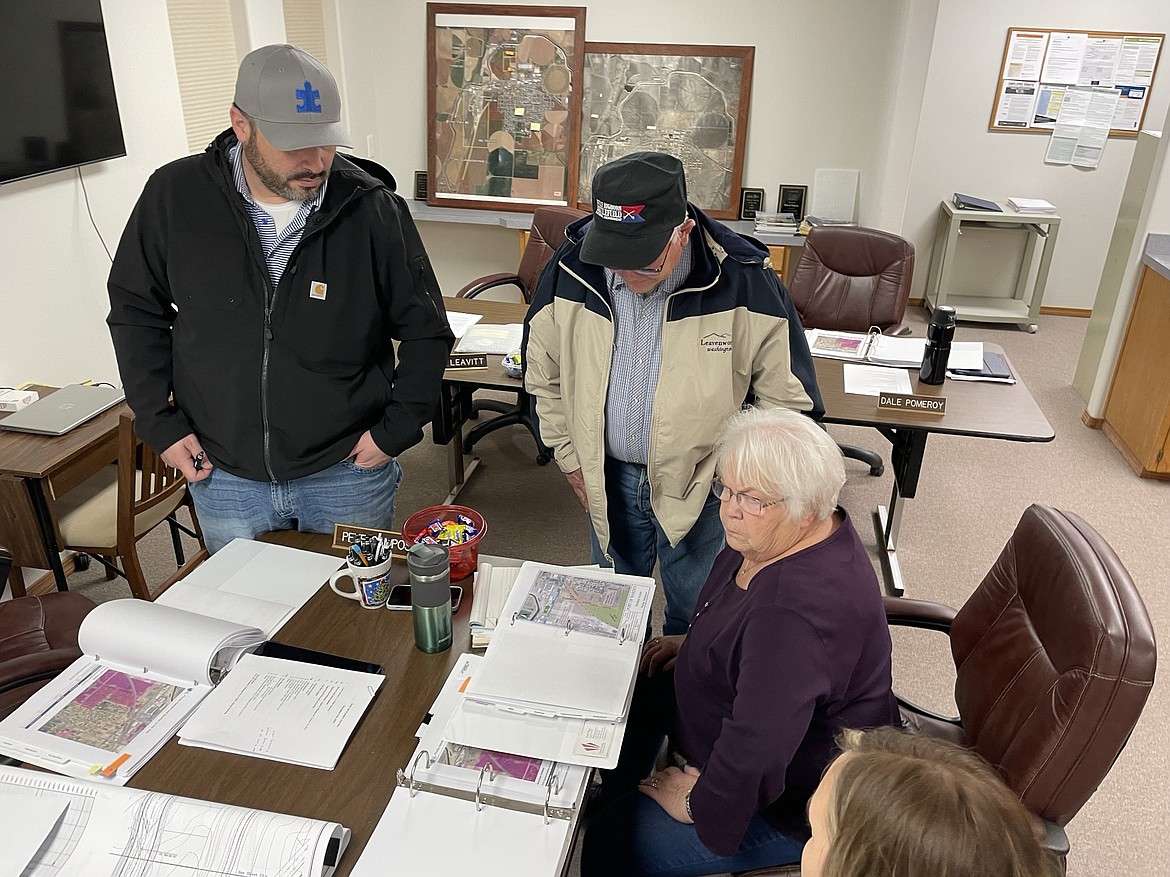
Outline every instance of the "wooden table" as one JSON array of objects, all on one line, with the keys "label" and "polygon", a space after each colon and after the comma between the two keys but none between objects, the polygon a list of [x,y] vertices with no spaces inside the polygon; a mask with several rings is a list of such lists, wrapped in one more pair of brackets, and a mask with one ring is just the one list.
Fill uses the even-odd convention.
[{"label": "wooden table", "polygon": [[[444,372],[439,409],[432,423],[432,439],[434,443],[448,445],[449,492],[443,503],[452,503],[480,462],[478,456],[467,460],[464,444],[463,428],[471,414],[472,395],[475,389],[496,389],[518,392],[522,403],[525,397],[522,379],[508,376],[502,366],[502,355],[488,354],[488,368],[469,370],[448,370]],[[447,310],[460,313],[480,314],[485,324],[523,323],[528,307],[525,303],[495,301],[477,298],[446,298],[444,302]]]},{"label": "wooden table", "polygon": [[[816,375],[826,411],[824,422],[871,427],[882,433],[892,444],[891,459],[895,479],[889,507],[880,506],[872,513],[885,582],[892,593],[901,597],[905,590],[896,552],[901,517],[905,502],[916,495],[928,436],[933,433],[957,435],[1023,442],[1049,442],[1055,437],[1054,432],[1013,366],[1012,371],[1017,381],[1014,385],[946,380],[942,385],[932,386],[921,383],[911,370],[912,393],[947,398],[947,413],[941,416],[900,410],[877,409],[877,397],[845,393],[843,383],[843,361],[815,356]],[[1001,346],[985,343],[985,350],[1004,355]]]},{"label": "wooden table", "polygon": [[[411,612],[362,610],[354,601],[342,599],[324,586],[276,635],[281,642],[380,663],[386,678],[333,772],[180,745],[174,737],[131,779],[131,787],[338,822],[352,830],[352,838],[336,872],[336,877],[348,875],[368,841],[395,788],[395,771],[406,766],[417,742],[414,735],[459,655],[470,650],[469,619],[471,602],[470,579],[464,580],[465,596],[453,623],[453,644],[450,650],[431,655],[415,648]],[[335,555],[328,536],[284,531],[268,535],[264,540]],[[395,562],[391,580],[406,582],[405,563]]]},{"label": "wooden table", "polygon": [[[66,590],[65,570],[61,560],[59,536],[51,502],[117,459],[117,439],[119,416],[129,408],[122,402],[61,436],[0,431],[0,542],[13,553],[16,568],[24,566],[51,570],[59,590]],[[57,388],[33,386],[41,397],[51,394]]]}]

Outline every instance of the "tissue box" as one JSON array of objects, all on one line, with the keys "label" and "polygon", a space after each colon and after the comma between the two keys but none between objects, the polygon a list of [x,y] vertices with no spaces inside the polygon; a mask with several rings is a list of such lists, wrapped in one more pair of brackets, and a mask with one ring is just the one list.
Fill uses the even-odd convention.
[{"label": "tissue box", "polygon": [[13,412],[18,411],[39,399],[38,395],[35,391],[29,390],[4,390],[0,392],[0,412]]}]

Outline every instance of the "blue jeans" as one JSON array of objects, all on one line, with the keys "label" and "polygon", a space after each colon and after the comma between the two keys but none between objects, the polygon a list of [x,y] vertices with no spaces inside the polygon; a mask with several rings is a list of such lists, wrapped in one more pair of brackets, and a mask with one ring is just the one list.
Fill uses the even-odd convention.
[{"label": "blue jeans", "polygon": [[654,515],[650,501],[650,488],[646,467],[606,457],[605,480],[610,542],[607,553],[602,551],[595,530],[590,526],[593,563],[610,566],[605,554],[610,556],[614,570],[618,573],[651,576],[657,559],[666,600],[663,633],[669,635],[685,633],[688,628],[698,595],[710,572],[714,560],[725,545],[725,535],[719,516],[719,500],[712,495],[708,496],[698,519],[678,545],[672,547]]},{"label": "blue jeans", "polygon": [[319,472],[289,481],[279,482],[254,481],[236,476],[221,468],[214,468],[209,477],[189,485],[208,551],[214,553],[235,538],[253,538],[268,531],[297,528],[302,532],[331,533],[336,523],[388,529],[392,524],[395,496],[402,479],[402,470],[396,459],[373,469],[359,467],[348,458]]},{"label": "blue jeans", "polygon": [[651,798],[635,790],[625,794],[599,812],[589,823],[583,844],[581,863],[581,877],[614,877],[618,875],[643,875],[647,877],[687,877],[743,871],[795,862],[800,859],[804,843],[789,837],[770,825],[759,814],[753,817],[738,850],[730,856],[720,856],[710,851],[699,839],[695,826],[676,821]]}]

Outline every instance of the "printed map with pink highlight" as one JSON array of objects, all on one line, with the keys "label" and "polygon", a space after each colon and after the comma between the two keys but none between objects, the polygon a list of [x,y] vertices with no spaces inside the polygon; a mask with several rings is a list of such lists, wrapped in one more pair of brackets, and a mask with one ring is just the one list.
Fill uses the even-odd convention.
[{"label": "printed map with pink highlight", "polygon": [[36,730],[113,753],[120,752],[185,690],[178,686],[151,680],[114,670],[107,670]]}]

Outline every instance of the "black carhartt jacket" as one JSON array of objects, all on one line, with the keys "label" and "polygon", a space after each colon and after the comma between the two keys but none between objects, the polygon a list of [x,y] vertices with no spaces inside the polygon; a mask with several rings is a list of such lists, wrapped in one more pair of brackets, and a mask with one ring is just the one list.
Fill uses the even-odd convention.
[{"label": "black carhartt jacket", "polygon": [[278,285],[273,289],[256,229],[234,184],[228,151],[237,141],[230,129],[219,136],[203,154],[177,160],[156,171],[149,180],[124,231],[109,278],[110,327],[127,401],[136,414],[138,434],[160,452],[193,431],[216,466],[252,480],[283,481],[314,473],[345,459],[365,429],[385,453],[395,456],[417,443],[438,402],[441,377],[453,339],[436,279],[405,202],[395,192],[393,176],[372,162],[336,155],[322,207],[312,215]]}]

